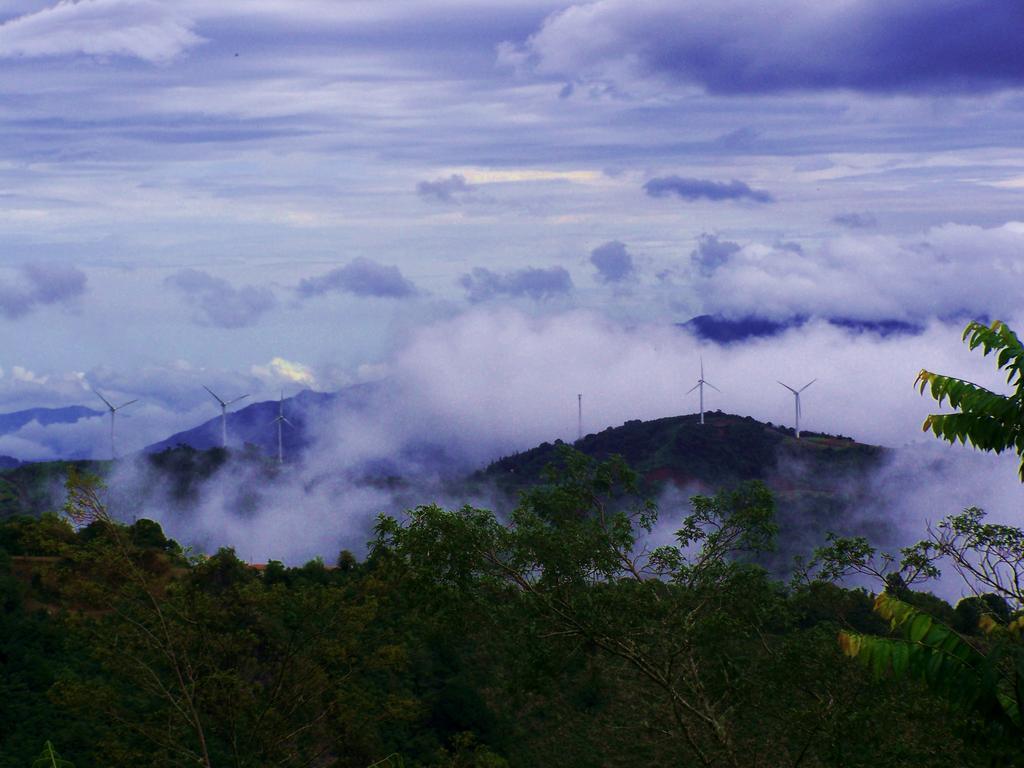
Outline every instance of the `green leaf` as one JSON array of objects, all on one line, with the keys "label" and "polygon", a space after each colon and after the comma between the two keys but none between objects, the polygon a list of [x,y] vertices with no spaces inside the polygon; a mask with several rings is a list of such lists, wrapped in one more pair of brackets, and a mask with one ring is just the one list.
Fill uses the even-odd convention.
[{"label": "green leaf", "polygon": [[932,621],[930,617],[924,614],[918,614],[911,623],[908,634],[909,638],[912,642],[919,642],[925,638],[932,626]]},{"label": "green leaf", "polygon": [[66,760],[62,759],[55,749],[52,743],[49,740],[45,742],[43,751],[33,762],[31,768],[74,768],[73,764]]}]

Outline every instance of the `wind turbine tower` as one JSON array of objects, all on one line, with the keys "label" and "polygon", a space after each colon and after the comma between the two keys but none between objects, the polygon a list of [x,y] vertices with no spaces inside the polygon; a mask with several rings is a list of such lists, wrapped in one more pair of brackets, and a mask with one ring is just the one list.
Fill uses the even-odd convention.
[{"label": "wind turbine tower", "polygon": [[779,381],[779,383],[791,392],[792,392],[795,398],[795,435],[796,439],[800,439],[800,419],[801,413],[800,394],[815,382],[816,378],[797,390]]},{"label": "wind turbine tower", "polygon": [[581,440],[583,436],[582,419],[582,394],[578,394],[578,440]]},{"label": "wind turbine tower", "polygon": [[279,464],[283,464],[283,425],[286,424],[291,427],[295,427],[292,423],[286,419],[283,413],[283,392],[282,390],[279,402],[279,412],[273,423],[277,424],[278,448],[278,460]]},{"label": "wind turbine tower", "polygon": [[117,456],[116,452],[115,433],[115,416],[117,411],[133,403],[137,402],[137,399],[133,399],[118,406],[113,405],[97,391],[93,390],[96,395],[102,400],[109,410],[110,416],[110,431],[111,459],[116,460]]},{"label": "wind turbine tower", "polygon": [[704,401],[703,394],[705,384],[716,391],[721,392],[716,386],[705,380],[704,375],[703,362],[701,356],[700,367],[700,378],[697,380],[697,384],[685,394],[690,394],[695,390],[699,390],[700,420],[700,424],[704,425]]},{"label": "wind turbine tower", "polygon": [[222,413],[222,447],[227,448],[227,438],[226,417],[227,407],[232,404],[237,402],[249,396],[248,394],[240,396],[229,401],[225,401],[203,384],[203,387],[220,405]]}]

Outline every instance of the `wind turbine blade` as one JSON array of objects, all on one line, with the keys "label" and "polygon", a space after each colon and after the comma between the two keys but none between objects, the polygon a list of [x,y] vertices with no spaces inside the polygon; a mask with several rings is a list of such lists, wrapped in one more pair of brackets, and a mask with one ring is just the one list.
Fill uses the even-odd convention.
[{"label": "wind turbine blade", "polygon": [[223,406],[227,405],[221,398],[214,393],[214,392],[204,385],[202,385],[205,390],[213,397]]},{"label": "wind turbine blade", "polygon": [[700,387],[703,382],[699,381],[696,385],[686,392],[685,394],[687,394],[691,393]]},{"label": "wind turbine blade", "polygon": [[281,421],[289,426],[294,428],[294,426],[287,418],[281,417]]},{"label": "wind turbine blade", "polygon": [[705,384],[713,389],[721,394],[721,390],[709,382],[705,381],[704,380],[704,384]]},{"label": "wind turbine blade", "polygon": [[806,389],[813,384],[816,380],[816,378],[810,382],[800,389],[800,393]]},{"label": "wind turbine blade", "polygon": [[790,391],[795,395],[798,394],[797,390],[796,390],[780,381],[776,382],[783,386]]},{"label": "wind turbine blade", "polygon": [[134,399],[127,402],[121,404],[121,405],[117,407],[117,410],[119,410],[138,401],[138,399]]},{"label": "wind turbine blade", "polygon": [[246,394],[225,403],[225,405],[230,405],[250,396]]},{"label": "wind turbine blade", "polygon": [[115,410],[111,403],[104,398],[97,390],[93,390],[96,395],[105,403],[110,410]]},{"label": "wind turbine blade", "polygon": [[704,376],[703,361],[701,355],[700,360],[700,377],[703,381]]}]

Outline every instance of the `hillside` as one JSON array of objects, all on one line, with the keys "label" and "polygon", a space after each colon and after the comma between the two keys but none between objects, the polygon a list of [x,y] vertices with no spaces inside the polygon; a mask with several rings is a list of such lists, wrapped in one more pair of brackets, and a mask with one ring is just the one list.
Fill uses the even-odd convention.
[{"label": "hillside", "polygon": [[[859,443],[847,437],[805,432],[796,440],[792,430],[739,416],[717,412],[706,414],[703,426],[696,414],[645,421],[633,421],[586,436],[572,446],[599,460],[618,453],[641,475],[645,493],[663,497],[666,506],[678,504],[694,493],[713,494],[717,489],[731,487],[745,480],[763,480],[775,493],[781,530],[780,541],[786,543],[774,561],[784,567],[792,554],[808,551],[822,542],[828,530],[850,535],[871,532],[873,540],[883,543],[895,534],[887,520],[861,516],[860,511],[871,494],[873,472],[883,464],[887,449]],[[472,477],[477,484],[490,483],[509,495],[542,481],[544,467],[558,462],[559,444],[544,443],[536,448],[498,460]]]},{"label": "hillside", "polygon": [[[664,509],[677,513],[692,493],[711,493],[747,480],[763,480],[775,493],[784,548],[777,561],[781,566],[793,553],[806,552],[822,542],[827,531],[855,534],[871,532],[873,540],[884,543],[892,538],[887,521],[864,513],[872,500],[872,474],[883,462],[886,450],[839,436],[805,433],[796,441],[791,430],[739,416],[715,412],[701,425],[696,414],[630,422],[583,437],[573,447],[599,460],[618,453],[641,475],[644,493],[662,500]],[[198,449],[178,440],[175,447],[137,456],[111,489],[120,514],[143,517],[152,502],[186,516],[194,510],[208,484],[216,481],[226,513],[245,515],[260,495],[259,489],[278,483],[276,465],[268,456],[270,446],[249,445],[244,450]],[[559,461],[559,443],[543,445],[499,460],[467,477],[451,478],[445,485],[447,503],[487,497],[500,508],[509,507],[521,489],[544,481],[544,468]],[[0,517],[60,509],[67,463],[51,462],[0,470]],[[424,467],[434,475],[445,458],[439,454],[428,461],[337,468],[337,480],[349,487],[369,486],[403,492],[393,503],[413,505],[433,501],[417,476],[402,475],[399,467]],[[272,402],[251,405],[236,427],[246,424],[268,431]],[[112,466],[107,462],[79,462],[90,471],[106,476]],[[295,441],[301,439],[303,414],[294,407]],[[285,450],[296,451],[302,444],[294,441]],[[200,441],[194,430],[189,439]]]},{"label": "hillside", "polygon": [[83,471],[105,476],[111,462],[82,460],[78,461],[25,462],[12,467],[0,469],[0,519],[18,515],[38,516],[44,512],[60,510],[64,497],[64,484],[70,467],[74,466]]},{"label": "hillside", "polygon": [[[681,487],[695,487],[707,490],[730,485],[742,480],[757,479],[776,482],[783,491],[803,486],[824,490],[833,489],[837,475],[869,471],[883,455],[884,448],[859,443],[847,437],[805,432],[796,440],[791,429],[760,422],[752,418],[714,412],[706,414],[703,426],[696,414],[647,421],[633,420],[584,437],[572,445],[575,449],[598,459],[621,455],[655,489],[667,480]],[[559,443],[543,443],[536,448],[495,461],[476,476],[497,481],[503,489],[513,491],[540,480],[544,467],[557,459]],[[788,464],[800,464],[800,471],[795,475],[787,470]],[[790,485],[782,482],[788,475]]]}]

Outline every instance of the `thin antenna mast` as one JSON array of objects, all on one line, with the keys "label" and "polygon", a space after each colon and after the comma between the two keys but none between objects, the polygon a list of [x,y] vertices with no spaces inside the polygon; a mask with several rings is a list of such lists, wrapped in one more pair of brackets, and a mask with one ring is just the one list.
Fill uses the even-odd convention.
[{"label": "thin antenna mast", "polygon": [[700,424],[704,425],[704,407],[703,388],[706,385],[721,393],[719,389],[709,382],[704,379],[703,359],[701,355],[700,364],[700,377],[697,381],[697,384],[689,390],[686,394],[690,394],[695,390],[699,390]]},{"label": "thin antenna mast", "polygon": [[583,436],[582,417],[582,394],[578,394],[578,440],[581,440]]},{"label": "thin antenna mast", "polygon": [[795,438],[800,439],[800,425],[801,407],[800,394],[815,382],[816,378],[797,390],[779,381],[780,384],[793,393],[795,400]]},{"label": "thin antenna mast", "polygon": [[227,449],[227,439],[226,416],[228,406],[250,396],[246,394],[229,401],[224,401],[210,389],[204,385],[201,386],[219,403],[221,408],[222,434],[222,447]]}]

